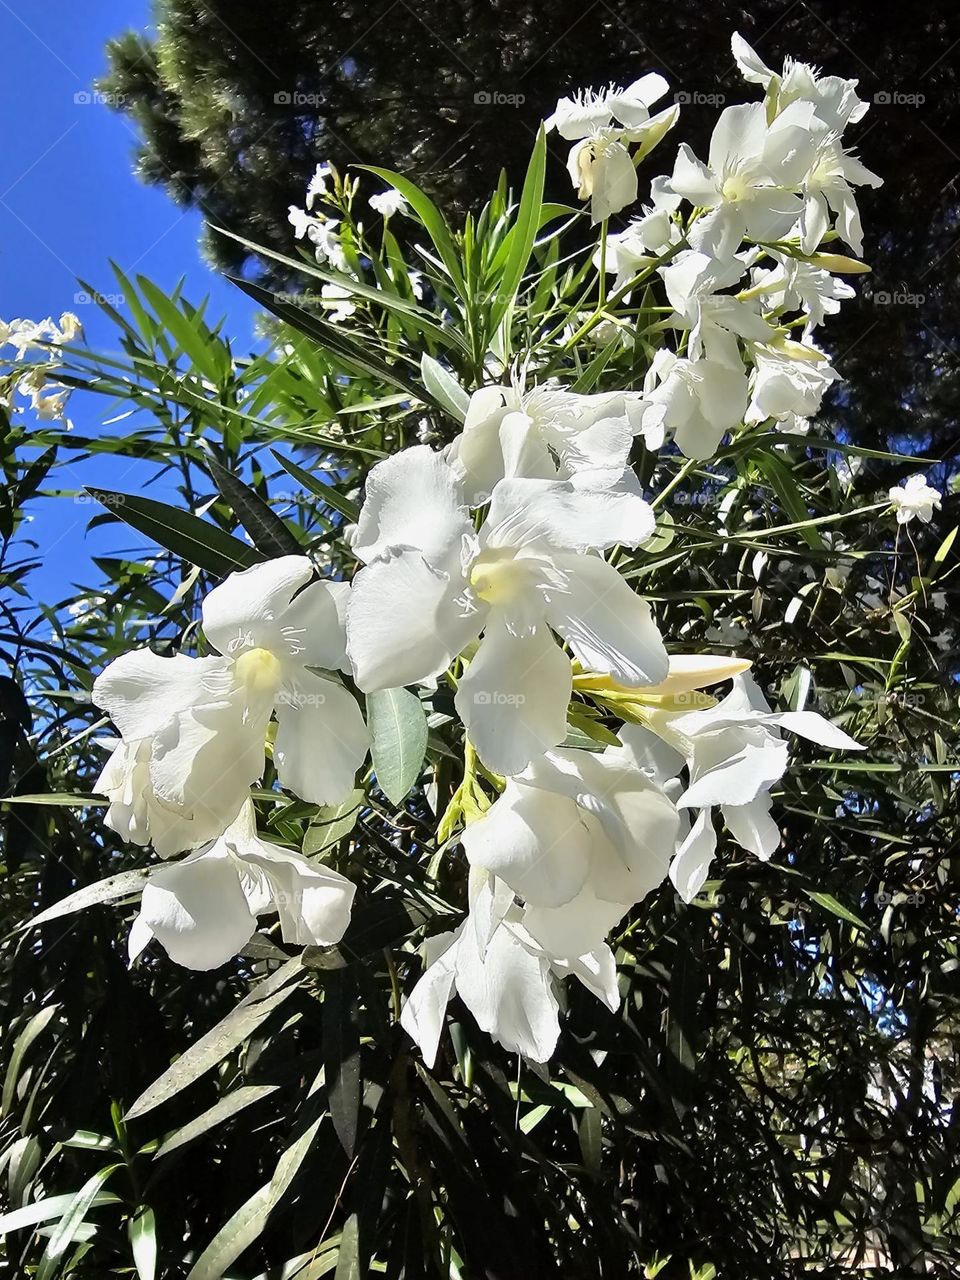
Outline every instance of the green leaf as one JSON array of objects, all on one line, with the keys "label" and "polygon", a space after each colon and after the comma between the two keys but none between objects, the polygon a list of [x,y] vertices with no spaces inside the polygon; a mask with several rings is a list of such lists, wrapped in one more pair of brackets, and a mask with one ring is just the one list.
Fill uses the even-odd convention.
[{"label": "green leaf", "polygon": [[44,1007],[29,1020],[15,1042],[5,1076],[0,1107],[0,1114],[6,1116],[12,1103],[23,1062],[32,1044],[42,1033],[61,1007],[55,1003]]},{"label": "green leaf", "polygon": [[137,893],[141,890],[149,875],[149,869],[141,868],[119,873],[82,888],[44,910],[20,927],[24,929],[35,927],[99,904],[108,902]]},{"label": "green leaf", "polygon": [[804,888],[805,894],[815,903],[839,918],[858,927],[868,933],[870,932],[869,926],[856,915],[842,904],[832,895]]},{"label": "green leaf", "polygon": [[421,373],[424,384],[433,399],[439,403],[448,414],[460,423],[464,422],[471,397],[451,373],[432,357],[424,353],[421,362]]},{"label": "green leaf", "polygon": [[345,1223],[341,1237],[334,1280],[361,1280],[361,1272],[359,1252],[359,1223],[357,1214],[351,1214]]},{"label": "green leaf", "polygon": [[324,982],[323,1017],[323,1040],[324,1072],[328,1104],[335,1131],[347,1156],[352,1159],[356,1148],[360,1101],[360,1034],[357,1016],[358,994],[353,974],[344,969],[330,971]]},{"label": "green leaf", "polygon": [[424,760],[428,733],[425,712],[418,697],[403,687],[369,693],[366,698],[367,720],[371,738],[371,756],[378,783],[385,796],[395,805],[399,805],[417,780]]},{"label": "green leaf", "polygon": [[225,577],[236,570],[248,568],[267,559],[261,551],[240,541],[211,523],[179,509],[149,498],[96,488],[87,488],[88,492],[109,511],[162,548],[218,577]]},{"label": "green leaf", "polygon": [[204,1250],[188,1274],[187,1280],[221,1280],[230,1266],[263,1232],[268,1216],[287,1191],[309,1150],[321,1121],[317,1118],[306,1130],[280,1157],[271,1179],[243,1204]]},{"label": "green leaf", "polygon": [[[45,1198],[0,1216],[0,1239],[12,1232],[21,1230],[27,1227],[62,1216],[64,1212],[73,1202],[76,1197],[72,1194],[63,1194]],[[93,1198],[88,1207],[94,1207],[108,1203],[119,1203],[120,1197],[113,1193],[101,1192]]]},{"label": "green leaf", "polygon": [[58,1272],[62,1256],[78,1234],[88,1212],[94,1205],[104,1185],[110,1177],[121,1165],[115,1162],[94,1174],[71,1199],[60,1220],[51,1234],[36,1274],[36,1280],[51,1280]]},{"label": "green leaf", "polygon": [[258,1029],[296,988],[289,986],[248,1004],[250,997],[246,998],[212,1029],[189,1047],[135,1102],[125,1114],[128,1121],[142,1116],[178,1094],[217,1064]]},{"label": "green leaf", "polygon": [[195,367],[201,373],[211,382],[219,386],[223,379],[225,362],[220,342],[207,333],[201,321],[194,318],[188,318],[170,298],[148,278],[138,274],[137,281],[143,294],[160,320]]},{"label": "green leaf", "polygon": [[277,1091],[278,1085],[250,1085],[236,1088],[187,1124],[176,1130],[165,1138],[154,1155],[154,1159],[159,1159],[173,1151],[178,1149],[230,1118],[254,1103]]},{"label": "green leaf", "polygon": [[427,231],[451,279],[463,298],[467,293],[459,254],[455,246],[448,224],[439,209],[419,187],[404,176],[388,169],[366,165],[355,166],[372,173],[400,192],[410,205]]},{"label": "green leaf", "polygon": [[527,267],[539,227],[546,168],[546,137],[544,128],[541,123],[526,175],[516,221],[510,233],[510,249],[497,289],[497,298],[490,312],[489,329],[492,338],[508,308],[515,300],[517,291]]},{"label": "green leaf", "polygon": [[356,523],[359,517],[359,506],[343,495],[332,485],[317,478],[296,463],[271,449],[272,455],[284,470],[300,482],[308,491],[342,515],[350,522]]},{"label": "green leaf", "polygon": [[340,805],[323,807],[311,821],[304,838],[302,852],[308,856],[315,855],[336,844],[354,829],[366,800],[364,791],[356,788]]},{"label": "green leaf", "polygon": [[155,1215],[151,1208],[145,1206],[140,1208],[128,1224],[128,1234],[135,1265],[137,1270],[138,1280],[155,1280],[157,1261],[157,1248]]},{"label": "green leaf", "polygon": [[267,556],[303,555],[303,548],[278,515],[250,488],[237,476],[210,457],[206,465],[219,491],[249,535],[255,547]]},{"label": "green leaf", "polygon": [[818,528],[811,523],[812,519],[802,498],[795,475],[781,460],[770,453],[764,453],[754,455],[755,462],[775,491],[783,506],[798,526],[797,530],[810,547],[816,550],[826,550],[825,545]]}]

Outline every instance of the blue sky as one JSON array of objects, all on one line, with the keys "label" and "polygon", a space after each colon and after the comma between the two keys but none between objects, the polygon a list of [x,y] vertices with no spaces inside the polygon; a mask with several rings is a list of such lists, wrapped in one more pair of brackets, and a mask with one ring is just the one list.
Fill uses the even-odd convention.
[{"label": "blue sky", "polygon": [[[0,0],[0,47],[4,52],[4,74],[0,81],[0,116],[5,124],[0,184],[0,317],[38,319],[72,309],[83,321],[90,346],[106,352],[116,348],[115,331],[95,306],[78,299],[78,276],[106,295],[118,292],[107,259],[114,258],[129,276],[142,272],[168,290],[184,274],[186,296],[194,301],[211,294],[210,317],[228,316],[227,332],[243,347],[252,340],[252,308],[240,293],[206,267],[198,252],[199,216],[176,207],[160,189],[143,186],[133,174],[134,131],[131,124],[92,94],[93,81],[106,70],[105,41],[129,28],[144,29],[151,19],[148,0],[50,0],[28,6]],[[65,499],[35,502],[30,533],[40,544],[45,563],[32,580],[34,593],[49,603],[68,593],[71,581],[90,580],[89,554],[118,541],[116,529],[83,538],[90,509]],[[71,469],[70,485],[93,480],[118,488],[141,487],[136,463],[98,459]],[[74,395],[69,411],[78,431],[91,435],[101,428],[102,403]]]}]

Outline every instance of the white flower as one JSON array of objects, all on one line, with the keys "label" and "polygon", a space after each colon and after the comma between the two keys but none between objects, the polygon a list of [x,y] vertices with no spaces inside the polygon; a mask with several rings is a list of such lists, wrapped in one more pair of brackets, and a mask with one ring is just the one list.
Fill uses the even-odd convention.
[{"label": "white flower", "polygon": [[[605,265],[607,271],[616,273],[613,292],[618,292],[643,269],[654,262],[682,239],[682,231],[672,215],[680,203],[681,198],[670,190],[667,178],[654,179],[651,185],[651,205],[644,207],[642,216],[631,221],[622,232],[609,236],[606,243]],[[599,248],[593,261],[599,266]]]},{"label": "white flower", "polygon": [[751,293],[755,292],[764,299],[770,309],[782,313],[800,310],[808,316],[803,335],[809,337],[813,329],[823,323],[826,316],[839,313],[841,301],[855,296],[855,290],[842,279],[812,264],[771,251],[771,256],[777,265],[770,269],[755,269],[753,273]]},{"label": "white flower", "polygon": [[896,511],[898,524],[908,524],[915,516],[923,523],[929,523],[932,518],[933,510],[941,508],[941,493],[927,484],[925,474],[919,473],[910,477],[903,485],[891,487],[888,496]]},{"label": "white flower", "polygon": [[837,231],[856,254],[862,253],[863,232],[858,207],[852,190],[853,186],[866,185],[876,188],[882,185],[882,180],[842,147],[838,135],[821,126],[811,132],[815,142],[815,154],[803,183],[804,206],[800,222],[800,243],[803,253],[814,253],[830,226],[830,210],[837,214]]},{"label": "white flower", "polygon": [[556,127],[561,137],[575,143],[568,156],[568,171],[581,199],[590,199],[592,221],[600,222],[636,200],[638,186],[635,163],[627,144],[641,143],[640,156],[647,155],[676,122],[680,108],[673,106],[651,117],[648,108],[667,92],[667,81],[657,73],[649,73],[624,90],[613,86],[602,92],[582,91],[573,98],[562,98],[545,124],[548,131]]},{"label": "white flower", "polygon": [[748,424],[755,424],[770,418],[791,422],[816,416],[827,388],[840,377],[829,363],[826,355],[811,343],[801,344],[790,340],[778,339],[775,343],[749,345],[748,350],[754,366],[751,382],[751,396],[745,419]]},{"label": "white flower", "polygon": [[670,265],[660,269],[668,300],[675,310],[674,323],[690,329],[686,355],[695,361],[703,355],[734,367],[741,365],[737,337],[767,343],[776,337],[775,329],[760,315],[756,301],[745,301],[717,291],[737,284],[745,270],[744,264],[737,256],[723,260],[689,249],[677,255]]},{"label": "white flower", "polygon": [[778,112],[798,99],[812,103],[819,118],[829,127],[839,133],[849,123],[855,123],[862,119],[869,107],[867,103],[859,99],[855,91],[858,81],[832,76],[823,76],[813,66],[786,58],[780,76],[767,67],[752,48],[738,33],[734,33],[731,43],[733,55],[746,82],[761,85]]},{"label": "white flower", "polygon": [[787,234],[802,214],[803,204],[798,192],[814,158],[815,146],[811,131],[815,120],[812,104],[796,101],[768,125],[763,103],[734,106],[723,110],[711,138],[708,165],[702,164],[686,144],[680,146],[670,187],[696,207],[711,211],[694,222],[688,235],[691,246],[723,259],[737,250],[745,235],[756,241],[778,240]]},{"label": "white flower", "polygon": [[217,968],[238,953],[254,934],[259,914],[278,912],[283,941],[297,945],[333,945],[341,940],[349,922],[356,887],[336,871],[318,864],[300,854],[259,839],[253,805],[248,799],[227,831],[213,843],[181,860],[152,872],[143,890],[139,913],[130,931],[128,946],[131,963],[155,937],[175,962],[197,971]]},{"label": "white flower", "polygon": [[123,738],[94,788],[111,798],[106,823],[136,844],[151,840],[162,857],[216,838],[235,819],[251,785],[263,772],[267,724],[275,711],[278,724],[273,756],[281,783],[307,802],[337,804],[350,790],[369,741],[357,702],[334,677],[314,673],[314,666],[329,671],[346,667],[342,616],[350,589],[347,583],[310,582],[314,569],[306,557],[286,556],[231,575],[204,599],[202,613],[205,635],[221,656],[163,658],[146,649],[128,652],[110,664],[93,684],[93,702],[110,715]]},{"label": "white flower", "polygon": [[404,212],[408,203],[405,198],[398,190],[392,188],[383,192],[371,195],[369,199],[370,207],[382,216],[385,220],[397,213]]},{"label": "white flower", "polygon": [[288,221],[293,228],[296,240],[303,239],[307,234],[309,230],[317,221],[317,217],[295,205],[289,205],[288,210]]},{"label": "white flower", "polygon": [[321,162],[317,166],[307,186],[305,203],[308,210],[312,209],[316,199],[325,197],[327,193],[327,183],[334,171],[329,163]]},{"label": "white flower", "polygon": [[739,357],[734,365],[725,361],[705,358],[694,360],[679,357],[665,348],[657,350],[643,385],[646,403],[642,418],[643,435],[649,448],[659,447],[668,432],[673,435],[677,445],[688,458],[705,459],[714,455],[724,434],[741,423],[747,405],[748,381]]},{"label": "white flower", "polygon": [[[770,789],[784,774],[788,761],[788,745],[779,732],[782,728],[832,750],[861,750],[861,745],[823,716],[811,711],[772,712],[752,677],[745,672],[734,676],[732,691],[712,708],[683,712],[669,707],[647,711],[643,723],[677,752],[672,772],[677,774],[685,761],[689,771],[689,784],[676,801],[679,807],[708,810],[719,805],[730,835],[743,848],[761,858],[768,859],[780,844],[780,832],[770,816]],[[707,811],[694,821],[669,874],[687,902],[696,896],[705,881],[717,839]]]},{"label": "white flower", "polygon": [[485,524],[475,533],[454,471],[426,446],[415,446],[377,464],[371,471],[353,552],[366,564],[355,579],[347,617],[348,650],[360,688],[366,691],[416,683],[439,675],[483,631],[483,640],[459,681],[455,706],[483,762],[498,773],[513,774],[564,738],[572,679],[570,662],[553,639],[556,631],[587,668],[609,672],[628,685],[659,680],[667,670],[666,654],[649,606],[611,565],[587,550],[643,543],[654,530],[653,512],[625,476],[622,488],[600,488],[575,480],[507,479],[495,486]]},{"label": "white flower", "polygon": [[350,291],[337,284],[329,283],[321,287],[321,297],[326,300],[335,304],[327,312],[327,318],[336,323],[342,322],[356,312],[356,304]]},{"label": "white flower", "polygon": [[519,378],[510,386],[486,386],[471,395],[462,433],[449,445],[445,456],[462,481],[468,503],[473,507],[488,499],[496,483],[505,477],[568,478],[586,471],[605,474],[609,480],[617,480],[625,470],[643,402],[640,393],[616,392],[591,395],[576,394],[551,383],[524,388]]},{"label": "white flower", "polygon": [[624,914],[664,880],[675,849],[680,820],[675,805],[639,767],[627,748],[610,746],[602,754],[581,750],[557,750],[537,759],[518,777],[507,779],[504,791],[484,816],[467,827],[461,839],[471,868],[482,868],[507,884],[526,903],[525,926],[538,943],[557,956],[574,957],[597,948]]},{"label": "white flower", "polygon": [[82,333],[82,324],[74,313],[65,312],[61,315],[59,324],[49,317],[37,322],[24,319],[15,319],[9,322],[0,321],[0,346],[9,345],[14,346],[18,360],[22,360],[25,353],[29,350],[44,350],[48,344],[59,345],[71,342]]},{"label": "white flower", "polygon": [[401,1011],[401,1024],[420,1048],[427,1066],[434,1065],[448,1001],[458,994],[479,1025],[496,1042],[534,1062],[546,1062],[553,1053],[559,1036],[559,1004],[555,989],[556,981],[573,975],[612,1011],[619,1006],[615,960],[605,943],[585,955],[560,958],[538,944],[526,927],[525,911],[513,904],[511,892],[495,878],[471,871],[470,884],[470,913],[457,930],[430,938],[422,949],[427,968]]},{"label": "white flower", "polygon": [[307,230],[307,237],[315,247],[315,255],[319,263],[325,261],[336,270],[345,273],[349,273],[349,266],[338,231],[339,221],[333,220],[313,219]]}]

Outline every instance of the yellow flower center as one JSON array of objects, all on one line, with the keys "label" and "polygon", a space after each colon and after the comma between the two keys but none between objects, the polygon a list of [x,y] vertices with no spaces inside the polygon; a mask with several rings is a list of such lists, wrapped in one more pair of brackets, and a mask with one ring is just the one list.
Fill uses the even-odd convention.
[{"label": "yellow flower center", "polygon": [[741,175],[733,175],[725,180],[722,185],[722,195],[724,200],[730,203],[736,203],[745,199],[749,193],[749,185]]},{"label": "yellow flower center", "polygon": [[253,648],[243,651],[237,659],[235,665],[236,676],[239,682],[244,685],[250,694],[257,695],[272,693],[278,688],[280,681],[281,665],[279,659],[269,650],[262,648]]},{"label": "yellow flower center", "polygon": [[505,606],[519,599],[525,593],[529,576],[525,565],[517,560],[515,548],[486,550],[478,556],[471,567],[469,582],[474,592],[482,601],[495,606]]}]

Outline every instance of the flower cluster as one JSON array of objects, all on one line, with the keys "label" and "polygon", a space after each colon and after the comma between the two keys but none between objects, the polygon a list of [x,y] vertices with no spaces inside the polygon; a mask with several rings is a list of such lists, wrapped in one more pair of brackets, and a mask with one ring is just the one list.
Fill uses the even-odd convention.
[{"label": "flower cluster", "polygon": [[[82,334],[82,326],[77,316],[70,312],[64,312],[58,322],[49,317],[41,321],[15,319],[9,322],[0,321],[0,348],[8,345],[13,348],[18,362],[22,362],[27,352],[40,352],[49,355],[52,349],[72,343]],[[36,362],[17,378],[16,390],[29,399],[31,409],[41,421],[61,421],[67,424],[66,409],[71,390],[52,378],[45,363]],[[0,396],[0,403],[5,403],[7,398]]]},{"label": "flower cluster", "polygon": [[[596,262],[625,297],[647,271],[660,275],[675,342],[656,351],[641,388],[585,394],[519,369],[505,383],[458,391],[463,430],[444,447],[416,443],[377,463],[367,475],[363,505],[348,544],[359,566],[351,583],[320,580],[307,556],[286,556],[232,575],[202,602],[206,656],[125,654],[100,674],[92,694],[121,734],[98,784],[112,829],[166,858],[190,851],[151,874],[129,944],[134,957],[156,938],[176,961],[198,969],[218,966],[248,942],[260,914],[276,911],[286,942],[333,945],[347,929],[354,888],[335,871],[258,837],[250,792],[271,758],[278,784],[308,804],[336,805],[352,791],[369,746],[360,698],[407,686],[448,685],[462,730],[464,779],[438,823],[440,844],[457,832],[468,864],[468,913],[458,928],[423,944],[424,972],[403,1008],[402,1023],[432,1063],[454,992],[493,1039],[537,1062],[548,1060],[559,1038],[560,980],[572,975],[612,1010],[620,1002],[609,932],[666,878],[688,902],[707,880],[721,823],[736,846],[765,860],[781,843],[770,794],[788,767],[790,733],[837,751],[859,744],[815,711],[772,711],[742,658],[668,652],[651,606],[617,567],[622,548],[642,550],[656,534],[656,517],[629,462],[638,438],[652,452],[672,442],[691,459],[711,458],[727,432],[769,423],[784,431],[801,430],[836,375],[810,334],[853,291],[832,273],[861,268],[854,260],[818,252],[835,234],[860,253],[861,230],[852,187],[878,181],[841,146],[842,130],[865,113],[853,85],[790,62],[778,76],[737,37],[733,49],[747,81],[764,86],[764,102],[723,111],[705,163],[681,146],[672,175],[655,179],[641,216],[610,238],[604,220],[637,199],[636,165],[677,121],[677,107],[651,114],[667,83],[654,73],[627,87],[562,99],[547,124],[573,143],[569,172],[602,229]],[[353,267],[335,225],[313,210],[333,172],[322,166],[291,221],[324,261],[346,274]],[[402,198],[389,193],[370,202],[385,219],[403,209]],[[911,492],[898,506],[929,515],[930,492]]]}]

